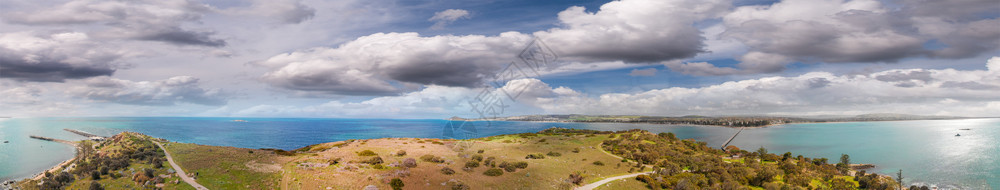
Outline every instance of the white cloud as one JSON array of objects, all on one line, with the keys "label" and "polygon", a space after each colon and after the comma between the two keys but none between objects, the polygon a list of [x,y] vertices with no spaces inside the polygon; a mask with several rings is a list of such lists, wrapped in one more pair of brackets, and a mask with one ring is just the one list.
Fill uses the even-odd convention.
[{"label": "white cloud", "polygon": [[[951,69],[936,70],[928,69],[915,69],[891,70],[856,76],[840,75],[824,72],[813,72],[791,77],[771,77],[727,82],[720,84],[697,88],[684,88],[678,87],[653,90],[633,94],[617,93],[604,94],[594,97],[576,93],[555,93],[566,89],[552,89],[550,93],[561,94],[555,97],[539,97],[532,103],[550,113],[612,114],[667,115],[675,116],[693,114],[708,115],[785,114],[791,115],[873,113],[886,112],[933,115],[945,113],[966,116],[996,116],[1000,111],[994,104],[1000,100],[1000,70],[992,67],[987,70],[977,70],[963,71]],[[994,57],[989,64],[994,64],[1000,58]]]},{"label": "white cloud", "polygon": [[467,19],[471,18],[470,12],[466,10],[460,9],[448,9],[443,11],[437,12],[432,17],[427,20],[430,21],[435,21],[435,24],[430,29],[443,29],[447,25],[459,19]]},{"label": "white cloud", "polygon": [[623,1],[613,1],[602,5],[598,11],[593,13],[586,12],[584,7],[571,7],[559,13],[559,19],[564,27],[540,31],[533,34],[544,40],[561,56],[569,59],[590,61],[597,60],[613,61],[622,60],[631,63],[645,63],[690,58],[705,51],[702,33],[694,24],[700,21],[719,17],[726,12],[731,5],[731,1],[723,0],[627,0]]}]

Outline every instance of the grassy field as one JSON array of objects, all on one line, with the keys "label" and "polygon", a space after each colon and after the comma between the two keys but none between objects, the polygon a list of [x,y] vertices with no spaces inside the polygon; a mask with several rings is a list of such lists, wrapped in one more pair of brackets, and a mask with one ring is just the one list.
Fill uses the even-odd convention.
[{"label": "grassy field", "polygon": [[[284,174],[281,186],[286,189],[359,189],[369,185],[374,185],[380,189],[391,189],[387,182],[393,178],[400,178],[404,183],[404,189],[444,189],[461,184],[468,186],[472,189],[570,189],[576,186],[566,181],[571,173],[580,172],[584,178],[585,183],[596,181],[607,177],[625,174],[629,172],[628,162],[618,166],[621,160],[601,151],[599,144],[608,137],[604,135],[539,135],[506,135],[460,141],[432,139],[399,138],[387,139],[359,140],[323,151],[289,156],[293,159],[283,165]],[[498,162],[528,162],[527,168],[519,169],[514,172],[505,172],[499,176],[489,176],[482,174],[491,166],[485,166],[485,162],[479,166],[467,171],[462,168],[477,155],[486,159],[493,157]],[[384,161],[382,168],[360,162],[377,156],[361,156],[356,153],[369,149]],[[416,167],[395,166],[393,163],[401,162],[409,157],[418,160]],[[444,159],[443,164],[419,160],[424,155],[433,155]],[[560,156],[547,156],[543,159],[525,159],[528,154],[549,154],[552,151]],[[453,169],[455,173],[447,176],[440,171],[445,167]],[[341,159],[339,163],[329,165],[331,160]],[[594,165],[595,160],[604,163],[603,166]],[[406,155],[396,156],[400,150],[405,151]],[[329,147],[325,143],[315,147]]]},{"label": "grassy field", "polygon": [[210,189],[277,189],[280,176],[280,165],[281,161],[277,155],[269,151],[228,147],[211,146],[171,142],[163,145],[171,153],[175,160],[186,172],[197,174],[196,182]]}]

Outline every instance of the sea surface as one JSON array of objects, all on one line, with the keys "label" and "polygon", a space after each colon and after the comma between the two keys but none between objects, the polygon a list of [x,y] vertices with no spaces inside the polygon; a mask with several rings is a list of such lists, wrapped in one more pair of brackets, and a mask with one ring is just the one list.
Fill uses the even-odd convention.
[{"label": "sea surface", "polygon": [[[695,126],[607,123],[568,123],[483,121],[467,123],[476,127],[463,133],[444,129],[462,125],[461,121],[434,120],[372,119],[239,118],[136,117],[117,117],[113,118],[18,118],[0,119],[0,141],[10,141],[0,144],[0,180],[27,178],[72,157],[74,149],[68,145],[27,138],[34,135],[70,140],[81,140],[86,138],[63,130],[68,128],[108,136],[124,131],[133,131],[172,141],[210,145],[250,148],[270,148],[293,149],[313,144],[343,140],[394,137],[437,138],[469,138],[538,131],[552,127],[604,130],[642,129],[654,132],[673,132],[679,137],[708,142],[710,146],[718,147],[738,130],[734,128]],[[866,163],[878,165],[870,171],[893,176],[902,168],[905,184],[937,186],[943,189],[1000,189],[1000,119],[967,119],[963,120],[936,120],[792,124],[744,130],[730,145],[751,151],[765,146],[769,152],[779,154],[786,152],[809,157],[825,157],[836,163],[842,153],[850,155],[852,163]]]}]

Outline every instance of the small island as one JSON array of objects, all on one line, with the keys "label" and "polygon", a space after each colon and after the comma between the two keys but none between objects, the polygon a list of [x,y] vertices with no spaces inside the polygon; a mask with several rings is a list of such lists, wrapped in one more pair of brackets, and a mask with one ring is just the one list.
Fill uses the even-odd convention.
[{"label": "small island", "polygon": [[236,148],[171,142],[137,133],[123,132],[101,141],[87,140],[77,142],[79,149],[77,156],[66,165],[59,166],[34,178],[17,182],[14,187],[18,189],[134,189],[156,188],[169,189],[657,189],[671,187],[688,187],[692,189],[893,189],[899,185],[892,178],[853,170],[850,163],[827,163],[827,159],[769,153],[764,147],[752,152],[730,147],[726,151],[709,147],[703,142],[679,139],[671,133],[654,134],[643,130],[603,131],[557,128],[551,128],[535,133],[511,134],[464,140],[413,138],[389,138],[339,141],[312,145],[293,150]]}]

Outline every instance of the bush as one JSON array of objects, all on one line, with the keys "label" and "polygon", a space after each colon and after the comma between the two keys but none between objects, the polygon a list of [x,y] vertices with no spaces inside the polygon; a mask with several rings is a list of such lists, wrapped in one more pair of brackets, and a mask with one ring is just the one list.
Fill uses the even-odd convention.
[{"label": "bush", "polygon": [[446,175],[451,175],[455,173],[456,172],[452,169],[447,167],[445,167],[441,169],[441,172]]},{"label": "bush", "polygon": [[496,165],[495,157],[488,157],[483,161],[483,165],[486,166],[495,167]]},{"label": "bush", "polygon": [[577,153],[581,152],[580,151],[580,149],[578,148],[572,148],[574,149],[570,152]]},{"label": "bush", "polygon": [[101,178],[101,173],[98,171],[92,171],[91,174],[91,178],[94,180],[100,180]]},{"label": "bush", "polygon": [[537,142],[541,143],[546,142],[547,139],[542,139]]},{"label": "bush", "polygon": [[581,174],[580,172],[574,172],[576,173],[571,173],[568,178],[571,183],[578,185],[582,182],[584,178]]},{"label": "bush", "polygon": [[379,169],[379,170],[383,169],[387,169],[385,168],[387,167],[381,164],[375,164],[371,167],[374,169]]},{"label": "bush", "polygon": [[357,153],[359,157],[360,156],[374,156],[378,155],[374,152],[370,150],[364,150],[362,151]]},{"label": "bush", "polygon": [[515,172],[517,168],[516,168],[514,164],[509,163],[505,161],[498,165],[498,167],[503,168],[505,171],[510,172]]},{"label": "bush", "polygon": [[556,157],[562,156],[561,155],[561,153],[556,152],[552,151],[549,152],[545,155]]},{"label": "bush", "polygon": [[403,166],[410,168],[416,167],[417,165],[417,163],[415,159],[413,158],[406,158],[403,162]]},{"label": "bush", "polygon": [[543,159],[546,157],[542,154],[540,153],[538,154],[530,154],[525,157],[525,159]]},{"label": "bush", "polygon": [[520,162],[515,162],[513,165],[517,168],[522,169],[526,168],[528,165],[528,163],[523,161],[518,161]]},{"label": "bush", "polygon": [[89,188],[89,190],[104,190],[104,189],[100,184],[96,182],[92,182]]},{"label": "bush", "polygon": [[404,185],[402,180],[398,178],[393,178],[389,183],[393,190],[401,190]]},{"label": "bush", "polygon": [[402,150],[399,150],[396,154],[396,156],[405,156],[407,154],[406,151]]},{"label": "bush", "polygon": [[422,160],[427,162],[442,163],[444,162],[444,160],[443,158],[432,155],[424,155],[420,157],[421,159]]},{"label": "bush", "polygon": [[595,161],[594,160],[593,165],[601,166],[604,166],[604,163],[600,161]]},{"label": "bush", "polygon": [[475,168],[480,166],[479,162],[473,161],[468,161],[467,163],[466,161],[465,167],[470,168]]},{"label": "bush", "polygon": [[364,163],[370,164],[372,165],[381,164],[383,163],[383,159],[380,157],[374,157],[372,158],[361,162]]},{"label": "bush", "polygon": [[476,152],[481,154],[484,153],[484,150],[481,149]]},{"label": "bush", "polygon": [[482,155],[474,155],[470,158],[473,160],[478,162],[483,160],[483,159]]},{"label": "bush", "polygon": [[503,170],[496,168],[493,168],[486,170],[483,174],[487,176],[499,176],[503,174]]}]

